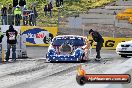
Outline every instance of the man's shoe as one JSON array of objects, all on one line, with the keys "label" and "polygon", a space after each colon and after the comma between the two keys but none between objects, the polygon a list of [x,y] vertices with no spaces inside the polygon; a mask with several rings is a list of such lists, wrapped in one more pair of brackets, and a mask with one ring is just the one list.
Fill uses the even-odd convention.
[{"label": "man's shoe", "polygon": [[100,58],[95,58],[95,61],[100,61],[102,59]]},{"label": "man's shoe", "polygon": [[13,59],[9,62],[15,62],[16,60],[17,59]]},{"label": "man's shoe", "polygon": [[5,60],[5,62],[10,62],[7,60]]}]

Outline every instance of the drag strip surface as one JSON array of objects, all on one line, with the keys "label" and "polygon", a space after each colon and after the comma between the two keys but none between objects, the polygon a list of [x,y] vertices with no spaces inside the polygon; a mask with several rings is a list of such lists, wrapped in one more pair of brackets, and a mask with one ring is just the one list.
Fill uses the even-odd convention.
[{"label": "drag strip surface", "polygon": [[[0,73],[0,88],[73,88],[73,84],[74,86],[78,86],[78,84],[76,82],[75,77],[77,73],[76,70],[78,65],[82,64],[88,73],[101,73],[106,70],[112,67],[127,60],[129,58],[122,58],[118,55],[116,54],[114,50],[102,50],[102,56],[103,60],[100,62],[95,62],[94,59],[96,54],[94,49],[93,51],[92,49],[92,53],[90,57],[91,57],[89,61],[85,63],[48,63],[45,62],[45,58],[43,57],[46,53],[47,49],[46,47],[43,47],[44,50],[42,50],[42,47],[38,47],[34,48],[30,47],[28,49],[28,54],[30,55],[30,59],[18,60],[17,62],[13,63],[1,64],[0,67],[1,72]],[[37,52],[40,52],[38,55]],[[38,57],[40,58],[35,58]],[[35,50],[37,51],[34,51]]]},{"label": "drag strip surface", "polygon": [[[24,83],[19,83],[19,84],[8,87],[9,88],[19,88],[17,87],[22,88],[75,88],[80,87],[76,82],[76,78],[75,78],[77,73],[76,68],[77,70],[77,64],[74,66],[73,66],[66,68],[65,69],[66,70],[63,70],[53,71],[50,75],[50,73],[44,74],[38,78],[36,78],[27,82],[28,81],[22,82]],[[82,64],[85,69],[87,72],[88,73],[102,73],[107,70],[113,66],[115,66],[125,61],[124,59],[116,60],[112,59],[114,60],[109,61],[106,63],[105,64],[101,62],[101,63],[90,62],[89,64],[89,62],[85,63]],[[64,66],[63,69],[64,69],[64,68],[65,66],[72,65],[70,64],[65,65],[63,63]]]}]

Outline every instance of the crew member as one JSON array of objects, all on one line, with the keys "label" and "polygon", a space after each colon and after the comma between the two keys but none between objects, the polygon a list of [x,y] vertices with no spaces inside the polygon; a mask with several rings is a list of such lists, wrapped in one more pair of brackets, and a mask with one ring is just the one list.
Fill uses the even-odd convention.
[{"label": "crew member", "polygon": [[1,19],[2,25],[7,25],[7,9],[4,5],[4,8],[2,4],[1,15]]},{"label": "crew member", "polygon": [[28,18],[29,12],[26,10],[28,10],[26,6],[27,5],[24,5],[23,12],[23,25],[28,25]]},{"label": "crew member", "polygon": [[10,25],[9,28],[10,29],[6,31],[7,41],[7,47],[6,58],[6,62],[8,62],[10,54],[10,50],[12,47],[12,61],[16,61],[16,48],[17,38],[18,32],[14,29],[12,25]]},{"label": "crew member", "polygon": [[96,46],[96,53],[97,51],[96,59],[94,59],[98,61],[101,60],[100,51],[103,45],[104,40],[100,34],[98,33],[100,32],[94,31],[91,29],[90,28],[89,34],[92,36],[93,40],[97,43]]},{"label": "crew member", "polygon": [[1,33],[1,28],[0,31],[0,43],[1,43],[4,36],[2,32]]},{"label": "crew member", "polygon": [[14,11],[15,20],[15,24],[16,26],[20,26],[21,14],[22,14],[21,10],[19,6],[18,5]]}]

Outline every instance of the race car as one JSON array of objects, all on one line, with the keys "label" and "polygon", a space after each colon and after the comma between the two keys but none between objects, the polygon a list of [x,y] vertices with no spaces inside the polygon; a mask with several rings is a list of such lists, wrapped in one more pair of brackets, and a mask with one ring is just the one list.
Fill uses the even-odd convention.
[{"label": "race car", "polygon": [[132,56],[132,41],[128,41],[119,43],[118,44],[116,48],[116,53],[120,55],[122,56],[120,57],[123,57]]},{"label": "race car", "polygon": [[49,47],[48,48],[48,54],[47,52],[46,56],[47,59],[45,59],[49,62],[64,61],[76,61],[81,62],[86,61],[88,60],[91,48],[90,49],[90,44],[86,37],[74,35],[60,35],[55,37],[51,40],[53,41],[51,42]]}]

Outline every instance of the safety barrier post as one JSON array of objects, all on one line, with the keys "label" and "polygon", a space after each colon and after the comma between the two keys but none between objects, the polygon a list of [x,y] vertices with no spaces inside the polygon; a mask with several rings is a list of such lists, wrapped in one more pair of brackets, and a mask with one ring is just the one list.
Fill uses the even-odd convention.
[{"label": "safety barrier post", "polygon": [[2,63],[4,63],[4,57],[5,59],[4,55],[5,53],[4,52],[4,48],[2,46],[2,54],[1,52],[2,56],[1,54],[2,58]]},{"label": "safety barrier post", "polygon": [[2,63],[2,44],[0,42],[0,63]]}]

